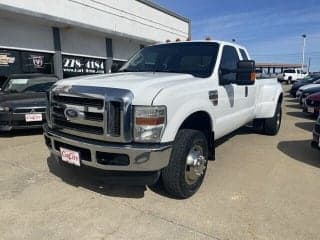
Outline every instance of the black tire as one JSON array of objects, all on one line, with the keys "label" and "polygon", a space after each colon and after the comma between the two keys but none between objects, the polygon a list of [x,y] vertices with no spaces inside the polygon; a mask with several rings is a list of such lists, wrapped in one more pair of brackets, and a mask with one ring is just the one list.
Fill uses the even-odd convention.
[{"label": "black tire", "polygon": [[278,103],[274,116],[272,118],[264,119],[264,129],[263,127],[264,132],[266,135],[270,135],[272,136],[277,135],[281,126],[282,116],[282,112],[281,105],[282,104]]},{"label": "black tire", "polygon": [[[181,129],[178,133],[174,142],[169,164],[167,167],[162,170],[162,179],[163,185],[166,191],[171,195],[177,198],[182,199],[188,198],[197,192],[201,185],[205,176],[208,160],[208,145],[207,140],[205,136],[202,132],[196,130],[186,129]],[[204,162],[205,160],[203,174],[196,179],[193,183],[188,182],[187,175],[188,177],[188,173],[186,173],[190,167],[187,163],[187,157],[195,146],[201,147],[203,151]]]}]

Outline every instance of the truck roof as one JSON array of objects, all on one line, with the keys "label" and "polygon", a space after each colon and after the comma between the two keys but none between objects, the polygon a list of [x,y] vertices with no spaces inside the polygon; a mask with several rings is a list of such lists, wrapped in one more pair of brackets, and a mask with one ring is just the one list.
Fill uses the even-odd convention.
[{"label": "truck roof", "polygon": [[221,45],[228,45],[233,46],[237,48],[242,48],[246,49],[245,47],[236,43],[232,42],[223,41],[217,40],[193,40],[189,41],[181,41],[175,42],[161,43],[155,44],[158,45],[172,44],[187,43],[217,43]]}]

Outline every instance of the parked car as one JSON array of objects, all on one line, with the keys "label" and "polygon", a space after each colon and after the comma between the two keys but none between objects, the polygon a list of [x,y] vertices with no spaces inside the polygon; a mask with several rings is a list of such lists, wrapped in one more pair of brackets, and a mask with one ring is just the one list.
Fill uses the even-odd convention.
[{"label": "parked car", "polygon": [[36,74],[26,74],[22,75],[19,74],[15,75],[11,75],[4,84],[0,94],[0,131],[9,131],[14,129],[35,128],[41,128],[45,120],[46,102],[46,91],[57,81],[57,77],[52,75]]},{"label": "parked car", "polygon": [[315,81],[320,80],[320,75],[309,75],[303,79],[300,80],[294,83],[291,88],[290,91],[291,96],[296,97],[297,97],[297,92],[299,89],[300,88],[306,85],[314,83]]},{"label": "parked car", "polygon": [[305,85],[300,87],[297,91],[296,94],[297,98],[299,98],[303,91],[304,91],[308,89],[316,88],[320,86],[320,79],[317,79],[317,80],[310,84]]},{"label": "parked car", "polygon": [[315,93],[320,92],[320,85],[317,85],[317,87],[308,88],[304,90],[301,92],[299,92],[299,97],[298,97],[300,105],[303,106],[305,102],[305,99],[310,95]]},{"label": "parked car", "polygon": [[308,75],[302,71],[304,70],[298,69],[286,69],[288,70],[284,70],[283,74],[283,78],[282,81],[284,81],[288,83],[288,84],[292,84],[291,83],[303,78]]},{"label": "parked car", "polygon": [[297,94],[298,96],[299,94],[299,92],[302,91],[312,88],[317,87],[319,87],[320,81],[320,79],[316,79],[318,80],[312,81],[314,82],[303,86],[298,89]]},{"label": "parked car", "polygon": [[311,145],[313,147],[320,150],[320,116],[318,116],[318,117],[313,130],[313,139]]},{"label": "parked car", "polygon": [[312,94],[307,97],[306,98],[305,103],[303,107],[303,111],[313,115],[317,116],[319,115],[320,105],[320,92]]},{"label": "parked car", "polygon": [[166,191],[177,198],[187,198],[194,194],[202,184],[207,168],[208,159],[214,159],[214,141],[253,121],[264,134],[276,135],[280,129],[282,112],[281,107],[283,96],[282,88],[276,79],[262,79],[255,81],[255,64],[250,58],[245,48],[236,44],[217,41],[191,41],[155,45],[142,49],[121,68],[119,73],[108,75],[91,76],[89,82],[88,77],[58,81],[49,94],[48,123],[44,125],[45,141],[53,156],[60,161],[78,166],[88,166],[98,169],[107,170],[129,176],[141,177],[145,184],[152,184],[160,178]]}]

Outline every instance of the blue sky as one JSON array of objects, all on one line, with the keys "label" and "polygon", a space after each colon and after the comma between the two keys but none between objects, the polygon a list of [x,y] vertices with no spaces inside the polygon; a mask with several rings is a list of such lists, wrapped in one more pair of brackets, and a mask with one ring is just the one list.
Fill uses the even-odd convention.
[{"label": "blue sky", "polygon": [[258,62],[299,63],[302,61],[302,34],[307,34],[306,61],[311,57],[311,71],[320,71],[320,0],[280,0],[240,0],[228,0],[224,1],[210,0],[190,0],[186,1],[176,0],[155,0],[154,2],[179,13],[191,19],[192,23],[192,39],[204,39],[206,35],[214,39],[225,40],[229,41],[234,38],[237,42],[246,46],[249,50],[253,58]]}]

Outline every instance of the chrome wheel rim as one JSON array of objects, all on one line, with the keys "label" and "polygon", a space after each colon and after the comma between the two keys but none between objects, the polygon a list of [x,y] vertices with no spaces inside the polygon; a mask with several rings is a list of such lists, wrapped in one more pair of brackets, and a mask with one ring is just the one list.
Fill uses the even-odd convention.
[{"label": "chrome wheel rim", "polygon": [[281,128],[280,127],[281,121],[281,108],[277,113],[277,119],[276,123],[277,125],[277,129]]},{"label": "chrome wheel rim", "polygon": [[190,185],[196,183],[198,179],[204,175],[206,167],[206,163],[207,161],[204,155],[202,146],[195,144],[191,149],[188,154],[186,159],[185,178],[186,182]]}]

